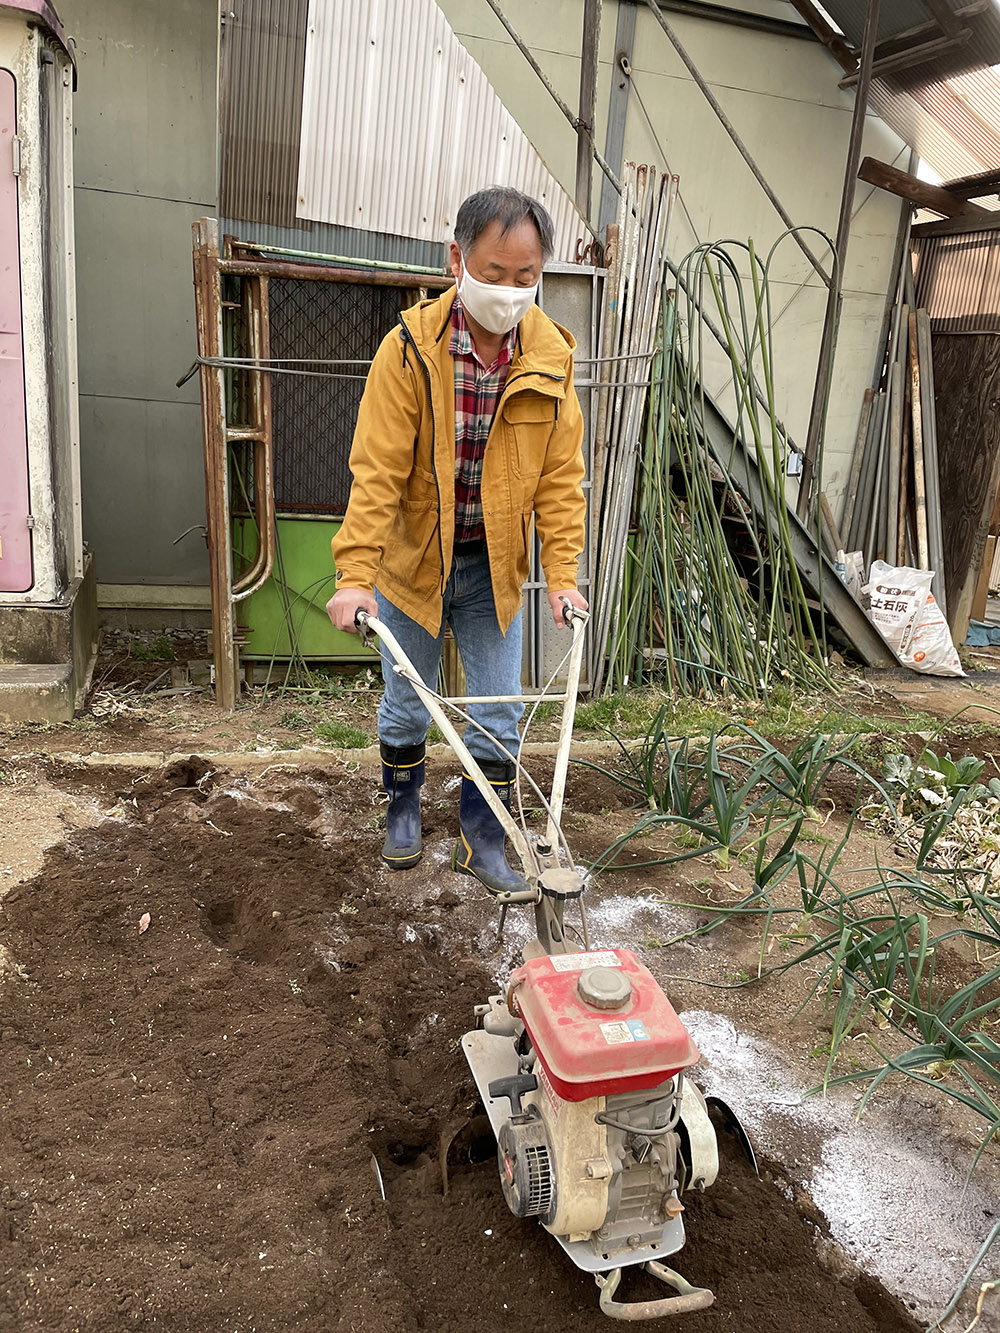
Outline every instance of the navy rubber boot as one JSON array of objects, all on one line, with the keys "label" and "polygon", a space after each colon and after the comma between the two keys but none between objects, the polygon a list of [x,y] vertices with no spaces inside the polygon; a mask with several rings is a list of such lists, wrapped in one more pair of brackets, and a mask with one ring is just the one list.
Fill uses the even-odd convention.
[{"label": "navy rubber boot", "polygon": [[[460,834],[452,854],[452,869],[478,878],[492,894],[528,890],[528,884],[507,862],[504,850],[505,832],[491,809],[471,778],[463,774],[460,802]],[[481,769],[505,807],[510,810],[514,766],[506,760],[480,761]]]},{"label": "navy rubber boot", "polygon": [[409,747],[395,747],[380,743],[383,786],[390,799],[386,812],[386,834],[381,853],[383,859],[392,869],[406,869],[420,861],[422,850],[420,805],[420,787],[424,784],[425,762],[425,743]]}]

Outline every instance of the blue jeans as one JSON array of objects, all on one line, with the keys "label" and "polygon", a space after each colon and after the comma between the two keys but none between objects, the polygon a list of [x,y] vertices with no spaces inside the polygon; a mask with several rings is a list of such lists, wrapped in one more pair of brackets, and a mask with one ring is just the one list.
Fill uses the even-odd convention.
[{"label": "blue jeans", "polygon": [[[441,629],[435,638],[375,589],[379,617],[391,631],[425,683],[436,690],[446,623],[451,625],[466,674],[467,694],[474,696],[521,693],[522,624],[520,611],[504,635],[500,630],[494,604],[487,551],[456,555],[444,593]],[[393,747],[410,747],[425,740],[430,718],[412,685],[393,672],[393,658],[383,650],[382,667],[385,691],[378,713],[378,739]],[[515,757],[519,747],[518,723],[525,707],[519,703],[474,704],[465,709]],[[463,735],[466,745],[476,760],[505,758],[484,734],[468,724]],[[447,710],[455,723],[458,717]]]}]

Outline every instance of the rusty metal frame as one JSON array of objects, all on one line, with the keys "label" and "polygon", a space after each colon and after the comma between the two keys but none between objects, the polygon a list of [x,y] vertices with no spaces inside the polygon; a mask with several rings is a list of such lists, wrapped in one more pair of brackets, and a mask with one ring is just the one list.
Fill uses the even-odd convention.
[{"label": "rusty metal frame", "polygon": [[[239,646],[234,627],[234,606],[260,589],[272,574],[277,546],[271,401],[269,281],[272,277],[396,287],[420,293],[447,288],[454,281],[450,276],[343,267],[332,264],[252,257],[253,246],[226,236],[221,243],[216,219],[201,219],[193,224],[193,261],[198,355],[201,392],[207,523],[216,703],[226,711],[234,711],[239,697]],[[251,568],[234,581],[231,543],[230,446],[245,441],[253,444],[253,513],[258,532],[258,548]],[[234,425],[228,422],[223,331],[223,278],[242,278],[240,297],[247,331],[247,347],[239,369],[248,377],[249,424]]]},{"label": "rusty metal frame", "polygon": [[[253,565],[231,588],[232,603],[245,599],[260,588],[270,576],[273,567],[276,539],[271,418],[271,377],[268,372],[255,369],[249,372],[252,424],[249,429],[226,428],[227,444],[239,439],[253,441],[253,505],[258,534],[258,549]],[[246,303],[249,336],[248,359],[267,361],[270,355],[268,285],[270,280],[267,275],[259,275],[245,283],[244,299]]]},{"label": "rusty metal frame", "polygon": [[[200,374],[207,518],[206,535],[209,559],[216,703],[228,712],[234,710],[238,694],[237,665],[232,609],[232,558],[229,519],[228,452],[226,433],[225,376],[221,366],[200,364]],[[222,302],[218,224],[214,219],[201,219],[193,224],[193,257],[198,356],[204,360],[218,361],[222,353]]]}]

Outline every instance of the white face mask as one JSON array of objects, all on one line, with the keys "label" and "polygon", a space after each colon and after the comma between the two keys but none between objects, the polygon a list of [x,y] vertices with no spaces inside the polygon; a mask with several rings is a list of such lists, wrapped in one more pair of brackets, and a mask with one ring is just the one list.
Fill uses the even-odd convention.
[{"label": "white face mask", "polygon": [[458,293],[465,308],[475,321],[488,331],[497,335],[505,335],[517,325],[534,303],[538,287],[537,283],[530,287],[515,287],[481,282],[470,274],[467,261],[463,254],[463,271],[461,280],[458,285]]}]

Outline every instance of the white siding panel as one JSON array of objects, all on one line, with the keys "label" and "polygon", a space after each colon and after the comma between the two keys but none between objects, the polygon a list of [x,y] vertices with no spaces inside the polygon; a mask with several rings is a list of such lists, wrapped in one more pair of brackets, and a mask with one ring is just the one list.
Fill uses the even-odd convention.
[{"label": "white siding panel", "polygon": [[304,219],[431,241],[450,240],[458,206],[471,192],[490,184],[513,185],[545,203],[556,226],[556,259],[575,259],[578,238],[591,238],[574,205],[498,97],[482,70],[461,44],[434,0],[310,0],[304,84],[297,212]]}]

